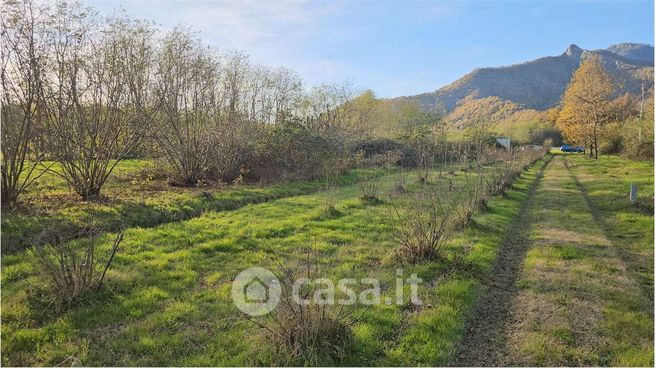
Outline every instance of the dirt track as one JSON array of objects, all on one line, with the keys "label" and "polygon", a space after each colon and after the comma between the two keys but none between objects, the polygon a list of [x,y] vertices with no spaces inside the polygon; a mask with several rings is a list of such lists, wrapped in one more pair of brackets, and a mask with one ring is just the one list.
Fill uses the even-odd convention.
[{"label": "dirt track", "polygon": [[527,198],[520,210],[518,219],[512,226],[506,235],[490,277],[485,284],[486,290],[483,294],[474,313],[474,319],[469,322],[466,335],[460,349],[461,353],[457,365],[462,366],[490,366],[502,364],[505,359],[505,341],[503,332],[511,317],[512,309],[518,290],[515,283],[523,265],[523,261],[528,247],[528,231],[531,220],[530,212],[534,199],[534,195],[543,178],[544,171],[549,164],[550,159],[541,169],[530,187]]},{"label": "dirt track", "polygon": [[651,359],[648,344],[652,344],[648,331],[632,333],[652,325],[649,300],[641,293],[639,286],[628,274],[627,267],[618,250],[612,243],[575,174],[569,167],[566,156],[554,156],[540,171],[530,189],[516,221],[505,236],[494,267],[485,283],[486,287],[467,326],[466,334],[460,346],[459,360],[454,363],[461,366],[536,365],[556,366],[569,365],[641,365]]}]

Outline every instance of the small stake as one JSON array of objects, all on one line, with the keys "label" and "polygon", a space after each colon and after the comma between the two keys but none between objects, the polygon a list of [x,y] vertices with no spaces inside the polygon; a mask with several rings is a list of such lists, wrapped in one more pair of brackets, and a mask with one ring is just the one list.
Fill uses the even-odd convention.
[{"label": "small stake", "polygon": [[637,188],[636,184],[632,183],[630,185],[630,204],[632,205],[636,204],[637,200]]}]

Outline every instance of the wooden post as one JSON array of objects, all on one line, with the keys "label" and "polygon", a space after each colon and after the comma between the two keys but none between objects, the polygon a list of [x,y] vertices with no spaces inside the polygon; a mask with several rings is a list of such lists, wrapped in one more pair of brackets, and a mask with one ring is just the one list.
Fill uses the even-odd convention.
[{"label": "wooden post", "polygon": [[637,202],[637,188],[636,184],[632,183],[630,185],[630,204],[633,205]]}]

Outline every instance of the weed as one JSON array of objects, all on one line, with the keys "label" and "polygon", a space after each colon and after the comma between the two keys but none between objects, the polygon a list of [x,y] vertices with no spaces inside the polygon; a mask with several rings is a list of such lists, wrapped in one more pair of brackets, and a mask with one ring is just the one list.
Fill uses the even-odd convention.
[{"label": "weed", "polygon": [[398,258],[409,263],[416,263],[440,257],[440,251],[452,232],[455,224],[451,208],[454,202],[453,196],[445,192],[441,193],[432,188],[426,188],[410,196],[408,201],[397,201],[394,207],[397,223],[393,236],[400,245],[397,251]]},{"label": "weed", "polygon": [[[322,365],[326,363],[332,365],[340,360],[345,356],[346,348],[352,339],[351,327],[360,318],[355,316],[355,312],[359,309],[356,305],[349,306],[315,302],[312,298],[322,291],[320,280],[324,276],[319,269],[317,255],[308,253],[306,263],[297,273],[291,267],[285,266],[286,262],[276,259],[277,269],[277,277],[280,283],[282,294],[280,302],[272,312],[264,317],[248,317],[249,320],[261,328],[264,339],[269,342],[274,354],[272,358],[275,364],[286,365]],[[291,294],[295,283],[301,276],[317,282],[306,283],[300,288],[298,297],[308,303],[298,303]],[[361,312],[356,315],[361,316]]]},{"label": "weed", "polygon": [[453,206],[454,211],[459,217],[459,222],[460,226],[464,226],[470,223],[473,215],[476,210],[481,207],[482,201],[486,195],[485,190],[484,179],[481,165],[478,165],[474,171],[470,170],[463,171],[464,180],[456,192],[465,198],[457,204]]},{"label": "weed", "polygon": [[363,180],[359,185],[361,194],[360,199],[365,203],[375,203],[379,201],[378,192],[379,194],[380,182],[374,177],[372,177],[368,180]]},{"label": "weed", "polygon": [[336,186],[333,181],[328,180],[325,186],[325,189],[323,193],[324,209],[323,208],[324,215],[331,218],[336,217],[341,213],[335,208],[336,202],[335,193]]}]

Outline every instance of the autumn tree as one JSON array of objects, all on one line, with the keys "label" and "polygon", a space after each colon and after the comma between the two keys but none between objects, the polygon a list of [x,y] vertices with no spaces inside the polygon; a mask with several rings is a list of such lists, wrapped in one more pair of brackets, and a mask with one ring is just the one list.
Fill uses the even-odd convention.
[{"label": "autumn tree", "polygon": [[379,108],[381,100],[377,98],[374,92],[369,89],[350,100],[345,106],[348,113],[345,117],[350,123],[351,127],[360,139],[365,138],[369,138],[374,130],[379,121],[380,110]]},{"label": "autumn tree", "polygon": [[601,131],[600,127],[610,119],[610,97],[614,91],[611,79],[604,69],[598,57],[592,56],[583,60],[579,68],[574,74],[562,100],[562,109],[557,120],[557,125],[570,143],[583,144],[591,147],[590,156],[598,158],[598,136]]}]

